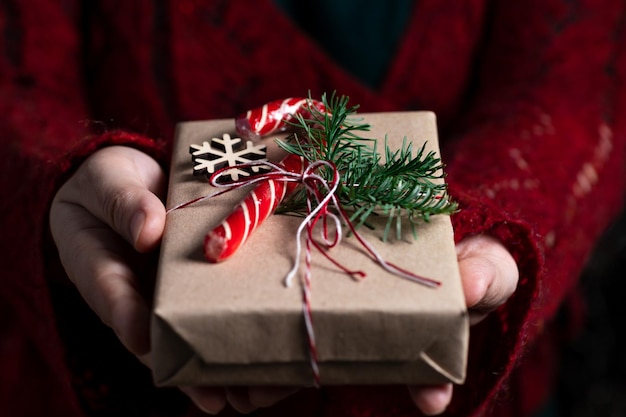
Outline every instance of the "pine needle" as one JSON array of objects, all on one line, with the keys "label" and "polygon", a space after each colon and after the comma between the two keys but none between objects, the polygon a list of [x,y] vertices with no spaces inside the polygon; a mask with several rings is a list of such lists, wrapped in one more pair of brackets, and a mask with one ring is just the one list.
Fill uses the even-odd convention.
[{"label": "pine needle", "polygon": [[[348,106],[348,97],[332,94],[329,99],[324,93],[322,100],[327,111],[322,113],[311,105],[309,120],[299,116],[292,124],[299,130],[285,141],[278,141],[279,146],[288,152],[301,156],[310,162],[324,160],[333,162],[341,176],[341,183],[337,191],[337,197],[342,207],[353,211],[350,221],[357,227],[365,225],[371,216],[387,216],[383,237],[386,241],[394,225],[397,238],[402,236],[402,216],[410,219],[413,236],[417,236],[415,225],[420,221],[428,222],[431,216],[443,214],[448,215],[457,211],[457,204],[449,199],[446,185],[438,180],[442,178],[444,165],[433,151],[426,152],[426,142],[414,153],[413,144],[404,137],[401,148],[393,151],[384,139],[384,161],[377,149],[377,140],[362,138],[359,134],[368,131],[370,126],[355,116],[359,106]],[[306,209],[306,195],[302,190],[291,197],[279,210],[284,213],[304,213]],[[323,176],[330,180],[331,172],[322,172]]]}]

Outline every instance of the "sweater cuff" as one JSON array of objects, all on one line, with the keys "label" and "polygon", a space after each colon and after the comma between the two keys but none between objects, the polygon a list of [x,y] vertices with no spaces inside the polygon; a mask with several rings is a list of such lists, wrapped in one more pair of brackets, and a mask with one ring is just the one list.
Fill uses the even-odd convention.
[{"label": "sweater cuff", "polygon": [[110,146],[126,146],[134,148],[147,154],[153,158],[166,170],[169,163],[167,159],[168,151],[166,141],[154,139],[138,134],[121,130],[113,130],[102,134],[92,135],[86,137],[81,140],[58,161],[57,167],[60,174],[57,183],[57,189],[66,181],[87,158],[100,149]]}]

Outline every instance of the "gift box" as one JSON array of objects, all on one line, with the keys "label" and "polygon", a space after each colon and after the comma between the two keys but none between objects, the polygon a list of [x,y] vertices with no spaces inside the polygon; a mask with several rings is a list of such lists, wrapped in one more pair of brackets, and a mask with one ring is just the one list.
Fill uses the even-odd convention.
[{"label": "gift box", "polygon": [[[232,257],[222,263],[209,263],[204,259],[202,244],[205,234],[222,221],[250,190],[241,188],[169,213],[161,249],[155,294],[152,327],[152,366],[157,385],[287,385],[308,386],[313,383],[310,346],[305,326],[301,281],[289,288],[284,285],[285,276],[294,264],[296,253],[296,231],[303,217],[288,215],[271,215]],[[431,384],[449,382],[460,383],[464,381],[468,338],[468,321],[453,240],[453,232],[449,216],[440,215],[418,225],[416,239],[408,226],[399,240],[394,234],[386,241],[381,240],[386,219],[372,219],[373,228],[363,226],[358,230],[386,261],[441,283],[436,289],[424,286],[388,272],[372,259],[354,237],[345,232],[341,244],[328,252],[347,267],[364,271],[367,276],[361,280],[353,279],[319,253],[312,251],[310,305],[320,383],[324,385],[351,384]],[[236,138],[234,119],[185,122],[178,125],[171,169],[167,207],[172,207],[214,191],[207,181],[192,175],[193,167],[189,152],[190,145],[229,135]],[[401,146],[404,137],[418,148],[425,142],[427,149],[438,152],[435,114],[428,112],[397,112],[358,115],[372,126],[366,137],[386,139],[392,149]],[[274,136],[263,140],[267,145],[269,160],[280,161],[284,152],[275,145]]]}]

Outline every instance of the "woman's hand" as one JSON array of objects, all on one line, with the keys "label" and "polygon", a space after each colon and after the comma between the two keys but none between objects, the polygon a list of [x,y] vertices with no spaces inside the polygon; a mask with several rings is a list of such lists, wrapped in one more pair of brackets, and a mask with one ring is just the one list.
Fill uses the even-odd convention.
[{"label": "woman's hand", "polygon": [[[69,277],[88,304],[105,323],[112,328],[126,348],[149,366],[148,355],[150,348],[150,312],[148,303],[140,291],[140,281],[154,277],[138,277],[131,266],[139,253],[151,252],[159,243],[163,234],[166,214],[162,199],[165,193],[165,176],[157,162],[144,153],[128,147],[114,146],[96,152],[82,164],[74,175],[63,185],[54,198],[50,213],[51,230],[63,265]],[[274,404],[294,391],[289,388],[240,388],[234,389],[191,387],[183,387],[183,391],[202,409],[213,414],[218,412],[229,402],[237,409],[244,412]]]},{"label": "woman's hand", "polygon": [[[463,288],[467,306],[470,314],[470,323],[475,324],[501,305],[512,295],[516,288],[519,278],[519,271],[513,258],[501,242],[494,238],[484,235],[476,235],[464,239],[457,244],[456,248]],[[452,399],[452,384],[446,384],[429,386],[410,386],[409,391],[412,398],[417,407],[426,415],[442,414]]]},{"label": "woman's hand", "polygon": [[165,176],[157,162],[147,155],[132,148],[116,146],[102,149],[87,159],[57,193],[51,206],[50,217],[51,231],[67,274],[82,296],[103,322],[112,328],[126,348],[137,356],[145,355],[150,351],[149,332],[150,312],[146,301],[139,291],[141,277],[136,276],[130,265],[138,252],[143,253],[153,250],[161,240],[165,222],[165,208],[160,199],[164,194]]}]

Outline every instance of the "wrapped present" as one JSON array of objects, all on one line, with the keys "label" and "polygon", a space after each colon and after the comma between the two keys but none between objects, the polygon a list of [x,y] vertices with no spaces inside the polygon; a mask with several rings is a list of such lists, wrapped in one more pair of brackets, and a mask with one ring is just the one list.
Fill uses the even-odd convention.
[{"label": "wrapped present", "polygon": [[[310,265],[302,261],[298,274],[310,273],[309,299],[303,309],[303,280],[296,279],[290,288],[283,282],[296,261],[297,230],[304,218],[291,215],[271,215],[227,261],[215,263],[205,261],[203,245],[206,233],[215,228],[249,192],[249,187],[242,187],[168,213],[158,270],[152,327],[152,364],[156,383],[160,385],[286,385],[309,386],[318,378],[322,385],[351,384],[430,384],[447,382],[462,383],[465,375],[468,334],[468,322],[453,240],[453,232],[449,216],[439,215],[418,223],[415,237],[410,228],[403,228],[399,237],[393,233],[384,242],[382,238],[386,223],[384,216],[373,216],[357,231],[384,260],[403,269],[442,283],[436,287],[422,285],[392,273],[373,259],[353,235],[345,231],[340,244],[329,250],[329,255],[347,268],[365,272],[365,278],[356,280],[320,253],[310,251]],[[213,187],[193,176],[194,166],[189,153],[190,147],[219,138],[236,138],[235,120],[220,120],[184,122],[178,125],[172,163],[167,206],[173,207],[211,193]],[[438,152],[435,116],[429,112],[397,112],[391,113],[359,114],[372,126],[366,137],[386,138],[390,149],[400,148],[405,138],[418,148],[426,142],[426,149]],[[269,161],[281,161],[285,152],[274,143],[273,136],[263,140]],[[312,328],[307,329],[303,312],[308,306]]]}]

